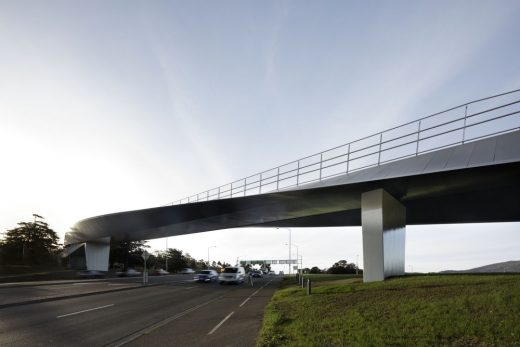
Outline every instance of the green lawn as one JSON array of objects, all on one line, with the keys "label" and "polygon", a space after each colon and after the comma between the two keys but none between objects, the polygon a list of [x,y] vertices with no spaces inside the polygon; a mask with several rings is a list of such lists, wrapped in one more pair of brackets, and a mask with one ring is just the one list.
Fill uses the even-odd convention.
[{"label": "green lawn", "polygon": [[520,275],[462,275],[412,276],[392,279],[382,282],[363,284],[360,277],[335,275],[314,276],[313,296],[307,296],[305,290],[297,287],[293,279],[285,279],[267,306],[257,346],[488,346],[520,346]]}]

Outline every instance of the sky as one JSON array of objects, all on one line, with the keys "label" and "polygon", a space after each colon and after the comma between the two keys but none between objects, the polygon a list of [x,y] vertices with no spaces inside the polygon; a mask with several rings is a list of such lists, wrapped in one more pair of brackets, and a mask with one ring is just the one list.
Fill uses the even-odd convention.
[{"label": "sky", "polygon": [[[471,100],[520,88],[520,2],[516,1],[262,1],[30,1],[0,0],[0,233],[17,226],[17,222],[31,220],[33,212],[42,215],[61,238],[76,221],[96,215],[160,206],[241,178]],[[469,268],[507,260],[520,260],[520,223],[466,225],[408,226],[406,238],[406,271],[429,271]],[[209,247],[211,260],[287,259],[289,230],[249,228],[209,232],[168,238],[168,246],[179,248],[198,259],[207,259]],[[293,229],[290,234],[306,266],[328,267],[341,259],[362,264],[361,228]],[[149,242],[153,250],[166,248],[165,238]]]}]

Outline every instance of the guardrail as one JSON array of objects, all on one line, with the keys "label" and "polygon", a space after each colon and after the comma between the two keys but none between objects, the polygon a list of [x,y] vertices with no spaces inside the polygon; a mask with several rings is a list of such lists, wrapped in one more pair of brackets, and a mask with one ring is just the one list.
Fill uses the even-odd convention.
[{"label": "guardrail", "polygon": [[515,90],[472,101],[395,127],[282,165],[176,201],[171,205],[260,194],[289,188],[349,173],[394,161],[504,133],[520,130],[520,89]]}]

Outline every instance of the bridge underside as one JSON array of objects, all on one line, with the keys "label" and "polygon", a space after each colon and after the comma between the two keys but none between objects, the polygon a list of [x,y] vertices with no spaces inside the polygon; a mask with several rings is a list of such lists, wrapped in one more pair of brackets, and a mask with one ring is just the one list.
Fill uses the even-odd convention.
[{"label": "bridge underside", "polygon": [[[109,237],[115,240],[141,240],[230,228],[251,227],[306,227],[361,226],[363,213],[362,194],[379,190],[386,192],[404,209],[403,217],[404,225],[458,223],[499,222],[520,221],[520,131],[511,133],[409,158],[280,192],[131,211],[90,218],[77,223],[65,239],[66,244],[94,241]],[[383,235],[386,228],[383,223],[380,229]],[[404,274],[404,261],[401,268]]]}]

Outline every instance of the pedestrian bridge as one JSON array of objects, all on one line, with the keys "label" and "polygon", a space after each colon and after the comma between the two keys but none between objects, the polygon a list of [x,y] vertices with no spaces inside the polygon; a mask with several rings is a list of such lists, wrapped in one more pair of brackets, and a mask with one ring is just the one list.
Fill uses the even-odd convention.
[{"label": "pedestrian bridge", "polygon": [[456,223],[502,222],[520,221],[520,89],[470,102],[393,128],[194,195],[166,206],[102,215],[79,221],[65,237],[66,256],[84,245],[88,269],[108,270],[109,240],[142,240],[222,229],[249,227],[307,227],[362,226],[363,239],[364,281],[378,281],[390,276],[405,274],[405,225]]}]

